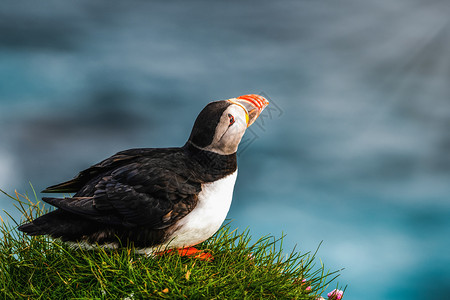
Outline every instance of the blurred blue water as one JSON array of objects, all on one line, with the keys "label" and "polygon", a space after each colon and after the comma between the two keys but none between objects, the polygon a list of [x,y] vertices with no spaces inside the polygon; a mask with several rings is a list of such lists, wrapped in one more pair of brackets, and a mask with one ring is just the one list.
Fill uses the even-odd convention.
[{"label": "blurred blue water", "polygon": [[[0,3],[0,162],[0,188],[9,191],[29,191],[28,180],[39,190],[47,186],[72,177],[80,170],[120,150],[136,147],[164,147],[184,144],[197,114],[207,102],[248,93],[265,93],[271,100],[273,109],[247,132],[248,147],[239,153],[239,176],[229,217],[241,228],[249,227],[255,236],[286,233],[286,248],[292,248],[296,243],[302,251],[312,251],[324,240],[318,255],[331,270],[345,268],[339,281],[348,285],[346,299],[429,299],[446,297],[450,291],[450,200],[450,85],[450,31],[447,0],[360,1],[354,0],[328,1],[190,2],[138,1],[130,2],[88,1],[64,2],[45,0],[38,5],[30,1]],[[11,202],[1,196],[0,207],[12,210]]]}]

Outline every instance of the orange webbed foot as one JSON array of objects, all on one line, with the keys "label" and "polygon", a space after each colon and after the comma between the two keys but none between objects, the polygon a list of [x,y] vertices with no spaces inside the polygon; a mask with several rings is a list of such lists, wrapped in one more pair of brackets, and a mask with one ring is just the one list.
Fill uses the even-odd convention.
[{"label": "orange webbed foot", "polygon": [[164,251],[156,253],[158,255],[162,255],[164,254],[173,252],[175,250],[179,253],[177,254],[181,256],[186,256],[206,261],[211,261],[214,259],[212,255],[202,250],[199,250],[193,247],[185,247],[187,248],[173,249],[171,249]]}]

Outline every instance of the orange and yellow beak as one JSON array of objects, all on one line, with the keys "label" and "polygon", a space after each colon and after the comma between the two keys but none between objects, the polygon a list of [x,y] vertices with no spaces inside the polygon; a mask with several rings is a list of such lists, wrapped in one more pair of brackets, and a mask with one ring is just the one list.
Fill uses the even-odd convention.
[{"label": "orange and yellow beak", "polygon": [[253,94],[247,94],[249,95],[238,96],[240,97],[229,99],[228,101],[235,104],[240,106],[244,109],[246,113],[246,117],[247,127],[254,123],[264,109],[269,103],[265,98],[259,95]]}]

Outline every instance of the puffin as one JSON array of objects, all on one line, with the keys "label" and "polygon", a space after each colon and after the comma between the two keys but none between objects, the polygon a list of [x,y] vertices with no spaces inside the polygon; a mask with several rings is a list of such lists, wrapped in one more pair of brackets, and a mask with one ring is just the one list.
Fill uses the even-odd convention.
[{"label": "puffin", "polygon": [[57,193],[74,194],[69,197],[42,197],[43,201],[55,207],[52,211],[22,225],[17,229],[31,236],[46,235],[79,248],[94,249],[98,247],[114,249],[130,245],[140,254],[155,255],[172,252],[209,261],[213,259],[212,255],[192,247],[211,237],[221,226],[230,208],[237,174],[237,149],[246,130],[254,122],[269,103],[264,97],[252,93],[235,98],[208,103],[197,117],[188,140],[182,147],[164,148],[138,148],[122,151],[80,172],[71,180],[48,187],[41,193]]}]

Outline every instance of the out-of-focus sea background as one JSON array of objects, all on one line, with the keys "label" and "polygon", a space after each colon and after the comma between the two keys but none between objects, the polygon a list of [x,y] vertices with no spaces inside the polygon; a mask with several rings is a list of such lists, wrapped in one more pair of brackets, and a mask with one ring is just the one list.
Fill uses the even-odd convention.
[{"label": "out-of-focus sea background", "polygon": [[[239,151],[239,174],[229,218],[242,230],[249,227],[254,237],[287,234],[284,246],[287,253],[296,243],[301,251],[314,251],[323,240],[317,255],[331,271],[344,268],[338,282],[348,285],[345,298],[370,300],[389,299],[445,299],[450,293],[450,8],[448,0],[316,1],[299,0],[285,1],[69,1],[46,0],[42,1],[3,1],[0,5],[0,188],[8,192],[31,192],[29,181],[38,190],[75,176],[77,172],[121,150],[138,147],[165,147],[183,145],[199,112],[209,101],[234,97],[249,93],[263,93],[272,101],[265,114],[246,135],[244,148]],[[0,207],[13,213],[12,202],[0,194]]]}]

